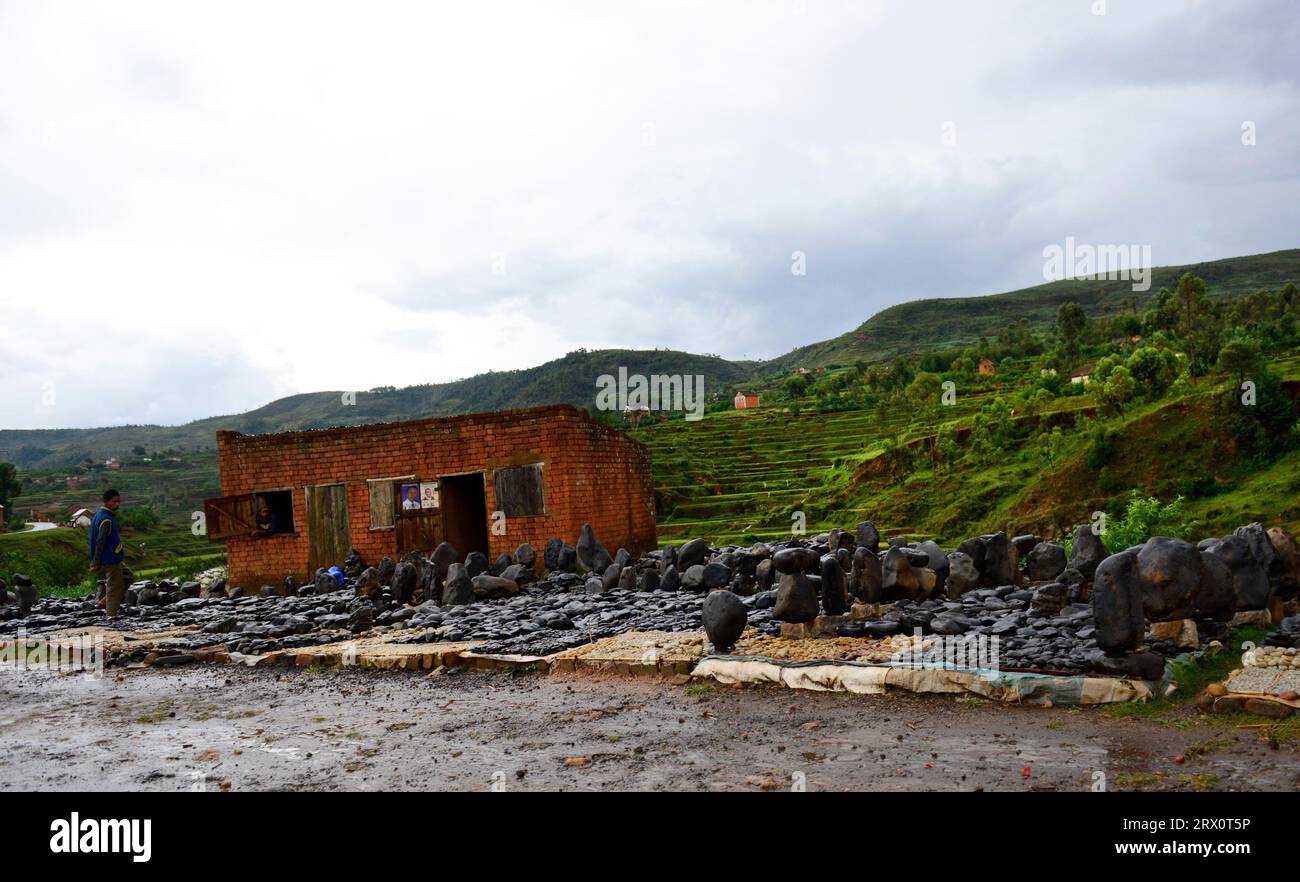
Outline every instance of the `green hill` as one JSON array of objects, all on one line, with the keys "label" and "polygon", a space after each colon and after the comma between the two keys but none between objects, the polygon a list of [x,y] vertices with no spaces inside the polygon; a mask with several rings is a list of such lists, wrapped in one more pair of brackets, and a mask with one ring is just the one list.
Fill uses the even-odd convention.
[{"label": "green hill", "polygon": [[666,350],[579,350],[548,363],[528,369],[487,373],[452,382],[399,388],[385,387],[357,393],[354,404],[344,404],[342,391],[306,393],[283,398],[244,413],[207,418],[178,426],[127,426],[90,429],[0,430],[0,461],[12,462],[26,470],[67,467],[88,458],[98,460],[124,455],[139,445],[149,451],[214,451],[216,430],[231,429],[253,434],[366,424],[562,403],[590,406],[594,398],[596,377],[626,367],[631,374],[704,374],[709,393],[719,398],[734,395],[733,385],[746,382],[755,373],[755,362],[731,362],[721,358]]},{"label": "green hill", "polygon": [[[704,421],[663,420],[633,430],[652,453],[661,534],[665,540],[696,534],[719,540],[788,535],[792,511],[805,513],[810,531],[871,516],[885,531],[943,538],[1010,526],[1052,533],[1137,488],[1162,496],[1188,496],[1188,514],[1210,530],[1255,517],[1298,523],[1295,451],[1266,461],[1238,454],[1204,398],[1209,389],[1228,389],[1226,377],[1207,377],[1118,417],[1098,418],[1098,397],[1062,379],[1049,394],[1041,388],[1041,353],[1061,303],[1078,302],[1093,319],[1152,308],[1160,287],[1173,287],[1188,268],[1204,278],[1212,306],[1209,324],[1273,341],[1268,361],[1281,377],[1300,381],[1300,358],[1294,326],[1300,307],[1283,287],[1300,276],[1300,249],[1153,271],[1151,292],[1134,293],[1126,281],[1074,280],[984,297],[920,301],[883,310],[853,332],[766,362],[739,362],[666,350],[580,350],[532,369],[484,374],[449,383],[370,390],[345,405],[340,391],[294,395],[242,414],[214,417],[175,427],[131,426],[84,430],[0,431],[0,460],[18,462],[24,490],[10,508],[16,514],[37,506],[93,508],[104,486],[117,486],[133,508],[154,510],[159,536],[175,536],[178,547],[159,549],[173,557],[200,555],[206,546],[188,536],[191,513],[219,490],[213,433],[226,428],[255,433],[370,423],[562,402],[590,406],[597,376],[606,373],[703,374],[711,401]],[[902,354],[925,357],[988,337],[1022,320],[1038,335],[1039,347],[999,356],[996,376],[980,376],[949,358],[933,370],[961,383],[956,405],[937,409],[920,406],[894,367],[881,371],[864,369]],[[899,451],[927,449],[942,426],[966,438],[1001,397],[1013,408],[999,458],[963,451],[953,465],[906,458]],[[1103,475],[1091,461],[1093,442],[1085,435],[1102,423],[1125,451]],[[1130,347],[1124,337],[1116,344],[1104,324],[1096,326],[1081,356],[1084,364]],[[735,412],[730,397],[741,386],[762,390],[762,408]],[[1168,314],[1147,313],[1148,334],[1165,337]],[[795,367],[813,369],[809,385],[789,377]],[[1046,401],[1030,402],[1027,394],[1045,393]],[[1176,333],[1162,345],[1181,346]],[[1066,430],[1052,442],[1051,429]]]},{"label": "green hill", "polygon": [[1203,278],[1212,297],[1246,293],[1300,279],[1300,248],[1184,266],[1154,268],[1150,292],[1133,292],[1129,281],[1097,279],[1060,281],[1000,294],[915,301],[884,309],[852,331],[763,362],[733,362],[719,357],[664,350],[579,350],[534,368],[486,373],[451,382],[398,388],[386,387],[358,393],[354,405],[344,406],[340,390],[292,395],[244,413],[212,417],[177,426],[126,426],[89,429],[0,430],[0,461],[13,462],[24,470],[66,467],[89,457],[98,460],[126,454],[138,445],[150,451],[211,451],[217,429],[233,429],[252,434],[392,421],[558,403],[591,406],[596,377],[625,365],[631,374],[704,374],[710,398],[724,405],[738,386],[765,385],[797,368],[889,360],[893,357],[973,343],[1023,319],[1039,330],[1050,327],[1061,304],[1076,301],[1094,318],[1133,308],[1146,309],[1160,287],[1173,287],[1186,270]]},{"label": "green hill", "polygon": [[1300,278],[1300,248],[1257,255],[1237,257],[1191,265],[1153,268],[1149,292],[1133,292],[1131,281],[1098,279],[1065,280],[996,295],[921,300],[898,304],[877,313],[855,329],[832,339],[804,346],[762,365],[765,371],[854,363],[859,360],[883,361],[929,349],[946,349],[974,344],[981,336],[992,340],[1004,328],[1024,318],[1034,330],[1051,327],[1061,304],[1076,302],[1093,318],[1146,308],[1162,286],[1172,290],[1186,271],[1203,279],[1211,297],[1246,294],[1261,288],[1275,289]]}]

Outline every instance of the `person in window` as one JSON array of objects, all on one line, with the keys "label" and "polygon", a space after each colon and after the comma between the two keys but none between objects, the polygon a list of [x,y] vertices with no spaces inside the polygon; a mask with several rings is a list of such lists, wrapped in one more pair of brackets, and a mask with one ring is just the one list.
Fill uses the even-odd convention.
[{"label": "person in window", "polygon": [[405,493],[403,501],[403,511],[421,510],[421,504],[418,485],[410,485],[405,488]]},{"label": "person in window", "polygon": [[254,538],[265,538],[280,532],[279,518],[273,513],[268,503],[264,499],[260,505],[253,534]]}]

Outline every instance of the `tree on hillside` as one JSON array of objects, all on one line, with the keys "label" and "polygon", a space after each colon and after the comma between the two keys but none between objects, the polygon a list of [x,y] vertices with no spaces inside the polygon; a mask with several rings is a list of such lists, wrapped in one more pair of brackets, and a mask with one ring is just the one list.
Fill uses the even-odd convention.
[{"label": "tree on hillside", "polygon": [[1179,332],[1183,339],[1193,375],[1203,373],[1206,361],[1213,361],[1217,353],[1219,336],[1217,323],[1210,321],[1212,314],[1212,305],[1206,293],[1205,282],[1191,273],[1185,273],[1180,280],[1176,294],[1179,313]]},{"label": "tree on hillside", "polygon": [[1072,367],[1079,357],[1080,343],[1088,324],[1088,317],[1079,304],[1071,302],[1064,304],[1059,308],[1057,316],[1057,333],[1060,340],[1062,354],[1068,363],[1067,367]]},{"label": "tree on hillside", "polygon": [[786,379],[784,386],[786,394],[790,398],[798,398],[802,397],[806,394],[809,383],[806,375],[802,374],[796,374]]},{"label": "tree on hillside", "polygon": [[1280,293],[1280,298],[1285,308],[1289,310],[1295,310],[1300,304],[1300,298],[1297,297],[1297,290],[1296,285],[1292,282],[1288,282],[1282,289]]},{"label": "tree on hillside", "polygon": [[18,467],[11,462],[0,462],[0,506],[4,506],[4,511],[0,511],[0,527],[4,526],[4,519],[19,520],[17,511],[13,510],[13,500],[22,493],[22,485],[18,480]]},{"label": "tree on hillside", "polygon": [[912,362],[900,355],[892,363],[889,370],[889,385],[895,390],[905,389],[912,381],[916,374],[916,370]]},{"label": "tree on hillside", "polygon": [[914,379],[907,387],[906,396],[909,402],[927,413],[937,409],[941,402],[942,383],[941,378],[938,374],[923,371],[917,374]]},{"label": "tree on hillside", "polygon": [[1222,400],[1222,422],[1236,438],[1243,453],[1261,462],[1268,462],[1295,445],[1297,441],[1296,426],[1298,413],[1296,403],[1291,400],[1280,380],[1265,365],[1261,364],[1251,374],[1255,385],[1253,405],[1243,401],[1241,392],[1236,390]]},{"label": "tree on hillside", "polygon": [[959,450],[956,431],[958,426],[955,421],[949,421],[942,424],[938,429],[932,449],[932,457],[934,468],[937,474],[944,467],[950,468],[952,463],[956,460]]},{"label": "tree on hillside", "polygon": [[1172,333],[1176,331],[1179,323],[1179,307],[1177,299],[1167,288],[1162,287],[1155,297],[1155,308],[1144,316],[1144,323],[1148,333],[1163,331],[1167,333]]},{"label": "tree on hillside", "polygon": [[1142,346],[1133,352],[1125,362],[1125,366],[1132,377],[1137,391],[1151,401],[1163,396],[1174,383],[1180,372],[1179,359],[1172,351],[1152,346]]},{"label": "tree on hillside", "polygon": [[11,501],[22,493],[22,486],[18,479],[16,466],[11,463],[5,462],[0,464],[0,506],[3,506],[5,514],[12,517],[14,513]]},{"label": "tree on hillside", "polygon": [[1248,339],[1238,338],[1228,342],[1220,351],[1218,361],[1219,368],[1229,374],[1236,376],[1238,388],[1242,385],[1247,375],[1255,372],[1262,363],[1262,357],[1258,346]]},{"label": "tree on hillside", "polygon": [[1109,373],[1098,394],[1100,401],[1107,410],[1122,415],[1124,408],[1124,404],[1131,400],[1135,394],[1136,385],[1128,369],[1123,364],[1113,368]]}]

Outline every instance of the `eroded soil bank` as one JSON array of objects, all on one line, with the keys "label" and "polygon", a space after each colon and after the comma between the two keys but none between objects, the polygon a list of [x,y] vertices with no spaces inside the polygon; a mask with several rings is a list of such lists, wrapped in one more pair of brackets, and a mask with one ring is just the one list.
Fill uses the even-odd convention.
[{"label": "eroded soil bank", "polygon": [[38,671],[0,670],[0,790],[418,790],[787,790],[800,784],[812,790],[1089,790],[1101,779],[1109,790],[1300,790],[1300,749],[1293,743],[1188,710],[1173,725],[1140,718],[1118,718],[1102,708],[1038,708],[998,704],[974,698],[900,693],[869,697],[768,688],[744,689],[623,677],[464,673],[433,676],[360,670],[252,669],[227,665],[110,673],[102,680]]}]

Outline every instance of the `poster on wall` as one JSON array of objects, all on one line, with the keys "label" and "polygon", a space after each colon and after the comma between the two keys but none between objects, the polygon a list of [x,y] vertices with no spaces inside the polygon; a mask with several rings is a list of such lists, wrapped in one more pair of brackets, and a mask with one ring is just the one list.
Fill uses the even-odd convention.
[{"label": "poster on wall", "polygon": [[439,506],[439,497],[438,484],[435,480],[434,482],[422,482],[420,485],[420,507],[423,509],[437,509]]},{"label": "poster on wall", "polygon": [[416,483],[403,483],[400,488],[403,511],[419,510],[421,508],[420,491],[420,484]]}]

